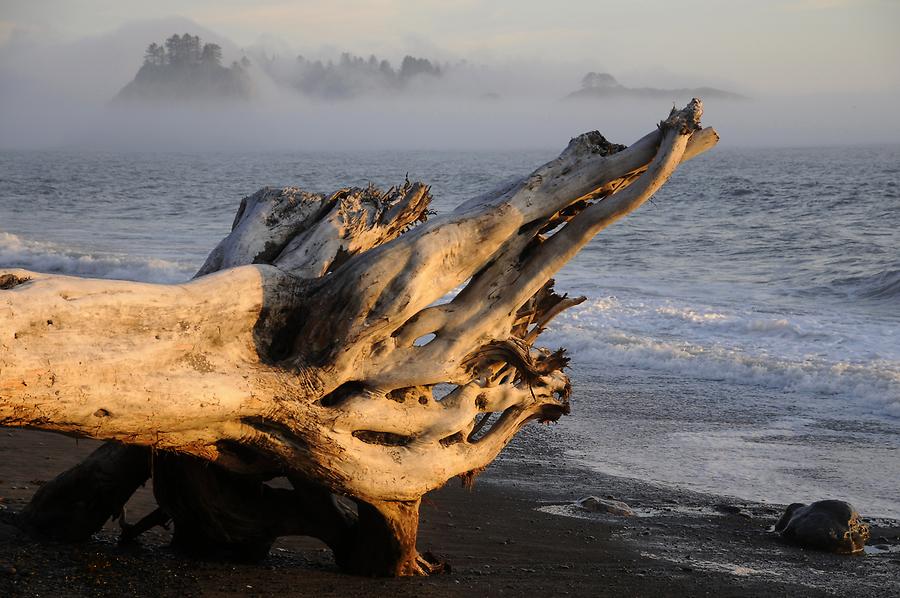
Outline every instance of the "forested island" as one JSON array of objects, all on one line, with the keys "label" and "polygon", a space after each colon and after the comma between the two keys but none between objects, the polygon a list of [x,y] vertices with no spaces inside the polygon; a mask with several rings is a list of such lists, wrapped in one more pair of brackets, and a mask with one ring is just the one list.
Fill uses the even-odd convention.
[{"label": "forested island", "polygon": [[233,99],[249,99],[253,94],[253,84],[246,70],[250,63],[246,58],[231,63],[230,67],[222,67],[222,48],[215,43],[201,43],[200,37],[186,33],[182,35],[174,34],[162,44],[151,43],[146,50],[143,63],[132,81],[121,90],[115,98],[121,101],[154,100]]},{"label": "forested island", "polygon": [[[301,55],[289,57],[250,51],[251,59],[244,55],[228,67],[222,66],[222,48],[214,43],[203,43],[198,35],[172,35],[161,45],[154,42],[147,47],[142,65],[132,81],[125,86],[115,98],[121,101],[144,100],[178,101],[195,99],[248,100],[257,94],[254,79],[270,80],[277,87],[312,99],[332,101],[435,91],[437,81],[452,71],[457,74],[473,67],[469,63],[443,64],[424,58],[406,55],[396,69],[390,62],[373,54],[366,58],[347,52],[342,52],[337,60],[310,59]],[[651,87],[628,87],[620,83],[609,73],[588,72],[582,79],[581,88],[567,95],[565,99],[608,99],[621,98],[670,100],[697,97],[732,100],[743,99],[739,94],[710,87],[668,89]],[[442,90],[446,93],[495,100],[499,95],[482,82],[460,87],[458,79],[455,88]]]},{"label": "forested island", "polygon": [[346,99],[368,95],[396,94],[406,89],[416,80],[435,80],[444,74],[442,67],[427,59],[406,55],[397,70],[387,59],[380,59],[373,54],[366,58],[343,52],[337,62],[307,59],[301,55],[288,67],[276,59],[264,59],[259,62],[262,69],[277,83],[299,92],[304,95],[324,99]]},{"label": "forested island", "polygon": [[627,87],[618,82],[613,75],[606,73],[589,72],[582,78],[582,88],[569,94],[566,99],[642,98],[647,99],[664,99],[697,97],[732,100],[745,99],[743,95],[710,87],[668,89],[648,87]]},{"label": "forested island", "polygon": [[227,67],[222,66],[222,47],[213,43],[203,43],[199,36],[186,33],[172,35],[161,45],[154,42],[147,47],[142,65],[132,81],[119,92],[115,99],[123,101],[142,100],[248,99],[255,95],[255,87],[250,74],[251,64],[280,87],[317,99],[348,99],[370,95],[390,95],[405,91],[415,79],[435,79],[443,76],[444,68],[428,59],[406,55],[396,70],[389,61],[373,55],[365,58],[344,52],[337,61],[308,59],[301,55],[292,60],[278,57],[256,56],[253,62],[244,56]]}]

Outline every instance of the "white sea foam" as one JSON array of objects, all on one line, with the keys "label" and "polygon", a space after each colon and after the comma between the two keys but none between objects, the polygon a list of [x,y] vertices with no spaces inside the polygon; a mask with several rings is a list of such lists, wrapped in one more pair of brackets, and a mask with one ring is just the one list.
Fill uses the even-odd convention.
[{"label": "white sea foam", "polygon": [[561,315],[544,341],[569,347],[577,366],[602,368],[610,364],[683,374],[692,378],[760,386],[801,394],[811,399],[824,397],[840,399],[850,412],[900,418],[900,352],[894,332],[858,322],[839,321],[826,314],[791,316],[780,314],[766,316],[759,313],[682,305],[670,300],[644,297],[607,298],[590,301]]},{"label": "white sea foam", "polygon": [[868,517],[877,516],[900,519],[900,504],[896,499],[896,480],[900,470],[896,457],[897,439],[876,434],[822,428],[812,417],[782,417],[761,424],[733,425],[698,423],[688,427],[669,425],[644,427],[638,435],[628,428],[642,422],[611,421],[606,423],[603,439],[585,426],[577,426],[585,441],[569,453],[585,465],[614,475],[644,479],[661,485],[686,487],[701,492],[774,503],[810,502],[826,498],[838,498],[849,501]]},{"label": "white sea foam", "polygon": [[80,251],[63,247],[49,243],[27,240],[13,234],[0,232],[0,267],[9,267],[22,268],[36,271],[88,277],[167,283],[184,281],[191,278],[193,267],[189,265],[165,260],[118,254]]}]

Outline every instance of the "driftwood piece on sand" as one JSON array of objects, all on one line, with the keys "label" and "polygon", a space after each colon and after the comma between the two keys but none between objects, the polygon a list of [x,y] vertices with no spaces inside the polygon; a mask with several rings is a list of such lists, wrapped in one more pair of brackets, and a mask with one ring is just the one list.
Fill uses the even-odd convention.
[{"label": "driftwood piece on sand", "polygon": [[[553,421],[570,410],[565,354],[533,345],[552,317],[583,300],[555,294],[550,278],[600,230],[639,207],[666,181],[680,163],[714,146],[717,133],[699,126],[701,103],[696,99],[628,148],[608,143],[597,131],[579,136],[557,158],[518,181],[464,203],[449,214],[426,221],[429,187],[409,182],[383,193],[374,188],[342,189],[328,196],[294,189],[263,190],[243,200],[230,235],[215,248],[194,280],[174,285],[88,279],[16,270],[0,270],[0,425],[28,427],[111,441],[78,467],[44,486],[23,513],[23,522],[36,531],[67,539],[84,538],[113,516],[152,469],[159,510],[149,521],[175,520],[175,545],[197,552],[259,557],[280,534],[309,534],[325,540],[344,570],[373,575],[423,575],[441,567],[415,550],[420,497],[458,475],[469,480],[490,463],[528,420]],[[288,477],[292,489],[269,487],[266,480]]]}]

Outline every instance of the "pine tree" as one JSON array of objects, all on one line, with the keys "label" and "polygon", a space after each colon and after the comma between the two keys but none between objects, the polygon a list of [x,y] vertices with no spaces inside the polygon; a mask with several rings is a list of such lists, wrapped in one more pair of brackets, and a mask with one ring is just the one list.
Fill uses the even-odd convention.
[{"label": "pine tree", "polygon": [[144,64],[148,65],[161,66],[165,64],[165,49],[156,43],[154,42],[149,45],[145,53],[144,60]]},{"label": "pine tree", "polygon": [[184,61],[184,57],[182,39],[178,34],[175,34],[165,40],[165,46],[168,57],[168,63],[175,65],[180,64]]},{"label": "pine tree", "polygon": [[203,45],[200,59],[202,63],[207,64],[220,65],[222,56],[222,50],[219,45],[211,43],[207,43]]}]

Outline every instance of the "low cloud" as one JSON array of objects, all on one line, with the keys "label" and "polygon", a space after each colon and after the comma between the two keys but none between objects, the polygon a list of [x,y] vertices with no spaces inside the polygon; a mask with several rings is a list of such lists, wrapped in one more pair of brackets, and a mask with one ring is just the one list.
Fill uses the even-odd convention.
[{"label": "low cloud", "polygon": [[[578,133],[597,128],[615,142],[630,143],[666,115],[673,104],[690,100],[677,90],[705,85],[728,86],[729,82],[684,76],[661,69],[634,69],[612,74],[627,87],[671,89],[671,97],[591,97],[576,102],[564,98],[580,88],[587,69],[583,65],[528,62],[481,63],[421,56],[431,66],[404,76],[402,59],[390,56],[390,73],[380,78],[368,55],[361,57],[360,80],[352,79],[355,67],[340,70],[340,48],[306,55],[306,65],[319,63],[324,70],[331,59],[337,87],[303,85],[300,63],[286,45],[267,40],[245,49],[183,18],[130,24],[108,34],[67,43],[56,43],[24,34],[12,37],[0,50],[0,147],[8,149],[74,146],[125,149],[247,151],[289,149],[324,150],[359,149],[512,149],[559,148]],[[893,116],[898,94],[813,94],[788,96],[725,88],[751,96],[746,102],[707,97],[705,122],[718,128],[726,145],[811,145],[853,143],[891,143],[900,137],[900,125]],[[109,101],[135,76],[149,42],[161,42],[174,32],[195,34],[222,47],[223,65],[248,56],[253,98],[223,101],[208,96],[195,101],[118,103]]]}]

